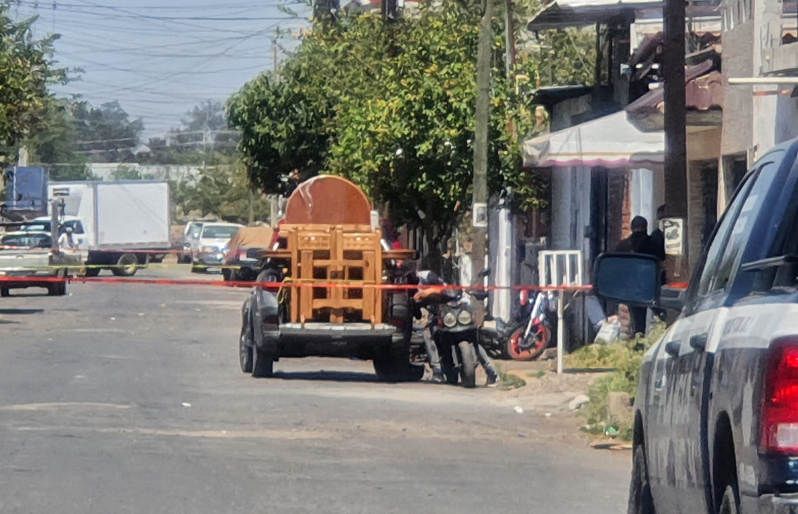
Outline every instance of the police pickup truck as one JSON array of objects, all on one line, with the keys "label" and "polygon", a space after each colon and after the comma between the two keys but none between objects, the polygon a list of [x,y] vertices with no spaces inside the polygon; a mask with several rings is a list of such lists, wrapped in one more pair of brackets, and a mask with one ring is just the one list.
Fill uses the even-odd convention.
[{"label": "police pickup truck", "polygon": [[[635,404],[633,466],[628,512],[645,514],[750,513],[798,513],[798,159],[798,139],[773,148],[756,163],[742,181],[717,226],[683,296],[681,314],[659,342],[651,347],[644,357]],[[600,298],[641,306],[655,306],[659,296],[659,264],[653,257],[631,254],[606,254],[597,259],[593,283]]]}]

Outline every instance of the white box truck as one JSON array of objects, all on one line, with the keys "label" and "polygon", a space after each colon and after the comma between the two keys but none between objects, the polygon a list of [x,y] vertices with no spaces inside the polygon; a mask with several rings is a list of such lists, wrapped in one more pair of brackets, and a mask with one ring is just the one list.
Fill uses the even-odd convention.
[{"label": "white box truck", "polygon": [[72,226],[73,236],[80,248],[88,250],[87,271],[88,276],[95,276],[107,265],[116,276],[133,276],[138,267],[152,260],[162,260],[171,248],[171,202],[169,184],[164,181],[123,181],[101,182],[51,182],[48,187],[50,200],[63,200],[64,226]]}]

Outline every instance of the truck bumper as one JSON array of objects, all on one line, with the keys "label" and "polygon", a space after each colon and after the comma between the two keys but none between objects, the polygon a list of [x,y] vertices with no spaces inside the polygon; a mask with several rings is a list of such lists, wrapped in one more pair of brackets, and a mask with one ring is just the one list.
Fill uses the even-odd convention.
[{"label": "truck bumper", "polygon": [[392,325],[384,324],[354,323],[337,324],[325,323],[306,323],[304,327],[298,323],[288,323],[277,326],[273,325],[264,325],[261,329],[261,338],[256,338],[256,345],[278,357],[330,356],[372,358],[376,349],[384,349],[393,344],[402,344],[406,337]]},{"label": "truck bumper", "polygon": [[196,259],[196,263],[210,267],[219,267],[223,266],[224,262],[224,255],[220,252],[218,253],[201,253],[197,255]]}]

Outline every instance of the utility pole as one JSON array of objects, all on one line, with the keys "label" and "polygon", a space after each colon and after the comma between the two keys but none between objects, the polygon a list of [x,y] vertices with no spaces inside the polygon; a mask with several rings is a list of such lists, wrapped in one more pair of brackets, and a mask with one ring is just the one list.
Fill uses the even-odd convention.
[{"label": "utility pole", "polygon": [[[665,148],[664,170],[665,204],[667,216],[685,220],[683,227],[687,226],[686,222],[688,213],[687,194],[686,109],[685,73],[685,0],[666,0],[664,10],[665,51],[663,53],[663,64],[665,111],[664,116]],[[683,244],[683,253],[673,272],[679,276],[687,273],[687,244]]]},{"label": "utility pole", "polygon": [[[477,64],[477,98],[475,115],[474,170],[472,190],[472,216],[473,236],[472,259],[472,280],[476,280],[477,276],[485,267],[487,239],[487,204],[488,196],[487,183],[491,88],[491,61],[493,0],[483,0],[483,8],[478,45]],[[480,322],[484,316],[484,305],[480,302],[476,302],[477,321]]]},{"label": "utility pole", "polygon": [[275,38],[272,42],[272,50],[273,72],[275,82],[279,82],[278,69],[278,54],[277,41]]},{"label": "utility pole", "polygon": [[507,78],[514,84],[513,70],[515,65],[516,60],[515,43],[514,32],[513,15],[512,0],[505,0],[505,13],[506,17],[505,22],[505,41],[506,47],[505,62]]}]

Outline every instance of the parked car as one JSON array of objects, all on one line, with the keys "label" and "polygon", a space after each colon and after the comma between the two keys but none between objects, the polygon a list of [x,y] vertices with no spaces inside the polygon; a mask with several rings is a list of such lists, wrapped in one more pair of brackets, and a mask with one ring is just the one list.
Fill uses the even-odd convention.
[{"label": "parked car", "polygon": [[183,238],[182,251],[178,257],[178,262],[187,264],[192,262],[192,258],[195,252],[199,251],[198,244],[203,224],[213,222],[218,222],[218,220],[195,220],[187,223],[184,232]]},{"label": "parked car", "polygon": [[80,253],[67,252],[54,248],[52,233],[41,231],[18,231],[5,234],[0,240],[0,276],[7,277],[14,277],[15,281],[7,282],[0,282],[0,296],[5,297],[9,296],[11,289],[35,287],[46,288],[50,296],[62,296],[66,294],[67,286],[66,281],[53,281],[53,277],[66,278],[70,275],[70,268],[82,264],[82,258]]},{"label": "parked car", "polygon": [[[769,150],[745,176],[716,228],[681,299],[682,313],[661,339],[644,355],[634,407],[633,465],[629,512],[666,514],[677,513],[788,513],[798,511],[798,159],[798,140],[793,140]],[[659,263],[652,256],[609,254],[597,259],[593,283],[601,298],[639,306],[654,306],[660,293]]]},{"label": "parked car", "polygon": [[204,223],[202,227],[197,243],[197,250],[193,252],[191,272],[203,272],[213,267],[222,267],[224,260],[225,249],[230,239],[234,236],[242,226],[238,224],[226,223]]},{"label": "parked car", "polygon": [[222,270],[224,281],[254,281],[261,269],[260,264],[261,260],[258,254],[258,250],[269,248],[274,241],[274,230],[266,225],[261,227],[244,227],[240,229],[228,244],[225,250],[225,261]]}]

